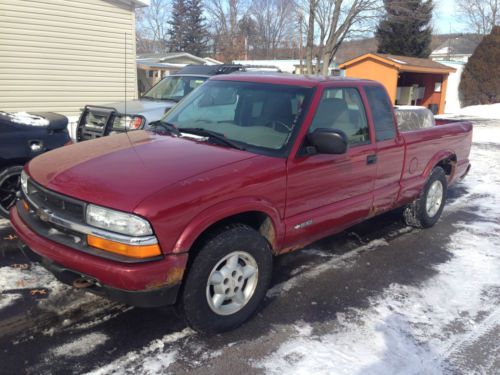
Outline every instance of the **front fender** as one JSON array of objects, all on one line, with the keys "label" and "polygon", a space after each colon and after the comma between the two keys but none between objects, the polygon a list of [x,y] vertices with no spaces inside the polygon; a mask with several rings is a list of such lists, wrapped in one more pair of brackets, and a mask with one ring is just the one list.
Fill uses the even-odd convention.
[{"label": "front fender", "polygon": [[173,253],[182,253],[188,251],[199,236],[208,228],[212,225],[226,218],[247,212],[260,212],[265,214],[270,218],[275,234],[274,239],[271,244],[273,249],[278,248],[282,242],[284,235],[284,226],[277,209],[269,202],[263,199],[254,197],[244,197],[225,201],[210,207],[199,213],[185,228],[177,240],[173,249]]}]

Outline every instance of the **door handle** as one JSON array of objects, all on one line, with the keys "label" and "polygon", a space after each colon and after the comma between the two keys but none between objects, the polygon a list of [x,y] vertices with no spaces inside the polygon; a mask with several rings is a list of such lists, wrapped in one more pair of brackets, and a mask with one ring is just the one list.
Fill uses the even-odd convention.
[{"label": "door handle", "polygon": [[375,154],[371,155],[368,155],[367,158],[367,165],[374,164],[377,162],[377,155]]}]

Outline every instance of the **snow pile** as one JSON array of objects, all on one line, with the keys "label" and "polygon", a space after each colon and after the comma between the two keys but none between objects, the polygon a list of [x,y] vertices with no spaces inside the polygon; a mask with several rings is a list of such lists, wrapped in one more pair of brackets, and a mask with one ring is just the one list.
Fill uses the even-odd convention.
[{"label": "snow pile", "polygon": [[104,334],[99,332],[90,333],[90,334],[79,337],[73,341],[67,343],[53,349],[51,351],[52,354],[57,357],[77,357],[86,355],[95,350],[99,346],[105,343],[109,338],[109,337]]},{"label": "snow pile", "polygon": [[473,106],[465,107],[459,110],[457,114],[463,116],[468,116],[476,118],[493,119],[500,119],[500,102],[495,104],[483,105],[477,105]]},{"label": "snow pile", "polygon": [[[445,248],[453,255],[449,261],[435,267],[436,275],[418,286],[393,284],[380,296],[370,300],[370,307],[365,310],[350,310],[331,323],[332,328],[322,335],[314,335],[311,330],[298,329],[298,334],[256,365],[271,374],[411,374],[441,374],[447,372],[465,373],[467,369],[467,355],[462,354],[481,337],[497,329],[500,321],[499,293],[500,285],[500,199],[500,174],[491,174],[491,166],[500,164],[500,153],[494,149],[482,147],[474,150],[471,159],[474,166],[464,184],[468,192],[447,209],[452,210],[458,207],[478,216],[475,221],[457,224],[457,230]],[[486,355],[496,356],[494,344],[483,348]],[[478,368],[479,373],[489,373],[490,368]],[[479,137],[484,138],[482,132],[489,128],[479,128]]]},{"label": "snow pile", "polygon": [[3,112],[1,113],[8,116],[12,122],[24,125],[37,126],[49,126],[49,121],[43,117],[27,113],[28,112],[7,113]]}]

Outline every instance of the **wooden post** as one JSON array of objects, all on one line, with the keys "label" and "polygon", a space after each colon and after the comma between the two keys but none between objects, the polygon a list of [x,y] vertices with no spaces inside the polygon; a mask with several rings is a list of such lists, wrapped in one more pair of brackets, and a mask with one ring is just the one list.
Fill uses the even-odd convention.
[{"label": "wooden post", "polygon": [[446,95],[448,76],[450,74],[443,74],[443,79],[441,87],[441,93],[439,106],[438,110],[438,114],[443,114],[444,112],[446,101]]}]

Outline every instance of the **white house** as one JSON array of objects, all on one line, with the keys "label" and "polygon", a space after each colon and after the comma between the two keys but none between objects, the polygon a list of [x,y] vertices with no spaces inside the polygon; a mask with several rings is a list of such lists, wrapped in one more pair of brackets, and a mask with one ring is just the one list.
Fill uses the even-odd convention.
[{"label": "white house", "polygon": [[137,56],[137,71],[139,86],[143,92],[151,87],[164,77],[176,72],[189,64],[214,65],[221,64],[223,63],[210,57],[202,58],[186,52],[171,52],[169,53],[160,53],[142,54]]},{"label": "white house", "polygon": [[0,111],[54,111],[70,116],[78,115],[81,107],[90,103],[97,105],[137,97],[135,26],[135,8],[149,5],[150,0],[1,0],[0,4]]},{"label": "white house", "polygon": [[434,50],[431,53],[430,58],[435,61],[448,61],[461,62],[466,63],[468,59],[473,53],[480,41],[480,39],[476,37],[467,37],[463,36],[459,37],[450,38],[440,45]]}]

